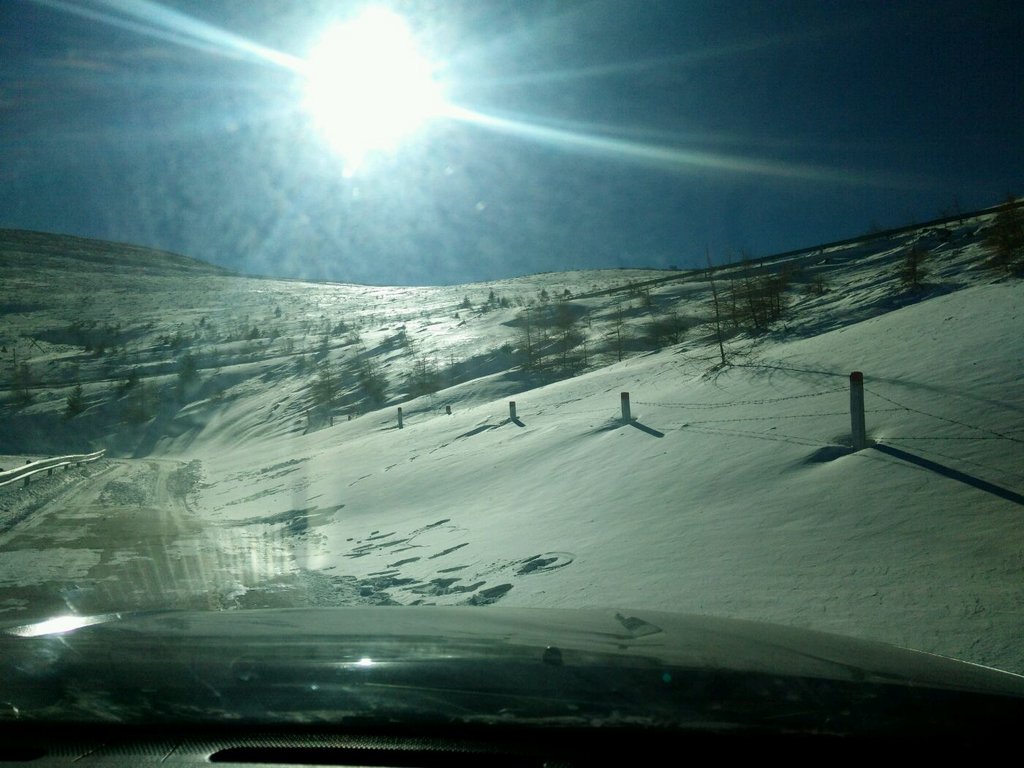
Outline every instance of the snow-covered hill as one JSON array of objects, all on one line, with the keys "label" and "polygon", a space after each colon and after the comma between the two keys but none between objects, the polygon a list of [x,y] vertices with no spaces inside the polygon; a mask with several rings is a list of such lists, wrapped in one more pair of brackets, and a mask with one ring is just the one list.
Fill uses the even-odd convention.
[{"label": "snow-covered hill", "polygon": [[[214,570],[240,606],[283,604],[296,585],[334,605],[341,595],[362,602],[642,607],[759,619],[884,640],[1023,672],[1024,546],[1024,405],[1020,393],[1024,286],[986,268],[982,240],[991,212],[951,223],[714,271],[726,333],[724,366],[714,330],[711,283],[705,273],[650,271],[556,273],[457,287],[399,288],[313,284],[163,270],[97,271],[40,258],[2,261],[7,292],[2,343],[30,368],[31,382],[5,391],[0,454],[106,447],[115,455],[175,458],[202,469],[189,505],[214,535],[246,542],[247,562],[220,562]],[[779,317],[764,333],[736,326],[753,279],[784,274]],[[849,372],[864,372],[870,449],[850,450]],[[898,273],[914,247],[924,254],[922,286],[907,289]],[[85,409],[69,417],[68,400],[76,381],[81,383]],[[621,420],[620,393],[630,394],[633,422]]]}]

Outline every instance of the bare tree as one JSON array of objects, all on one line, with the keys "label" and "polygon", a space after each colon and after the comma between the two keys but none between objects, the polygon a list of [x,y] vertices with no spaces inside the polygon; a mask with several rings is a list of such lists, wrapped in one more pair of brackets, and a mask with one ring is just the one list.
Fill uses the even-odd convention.
[{"label": "bare tree", "polygon": [[414,397],[434,393],[440,389],[440,378],[437,368],[432,360],[425,355],[421,355],[415,359],[412,370],[408,379],[409,394]]},{"label": "bare tree", "polygon": [[918,245],[914,245],[906,254],[900,266],[899,273],[900,280],[904,286],[912,290],[917,290],[922,286],[922,282],[927,273],[922,264],[927,255],[926,251]]},{"label": "bare tree", "polygon": [[358,378],[363,393],[372,404],[377,405],[383,404],[386,398],[386,392],[388,383],[385,375],[372,358],[365,358],[359,367]]},{"label": "bare tree", "polygon": [[140,380],[137,385],[133,387],[129,394],[128,400],[125,406],[123,417],[126,422],[133,425],[139,425],[151,419],[155,414],[155,406],[154,397],[145,380]]},{"label": "bare tree", "polygon": [[712,266],[708,250],[706,249],[707,274],[710,282],[712,291],[715,331],[720,353],[721,363],[724,366],[727,362],[724,347],[722,325],[722,315],[721,304],[714,276],[714,270]]},{"label": "bare tree", "polygon": [[625,321],[624,314],[622,310],[621,302],[617,301],[612,319],[612,329],[608,335],[613,341],[617,357],[617,361],[622,361],[624,354],[625,332]]},{"label": "bare tree", "polygon": [[178,396],[183,399],[193,395],[197,387],[199,379],[199,375],[198,362],[196,356],[189,351],[179,360],[177,374],[177,388]]},{"label": "bare tree", "polygon": [[12,386],[17,404],[23,406],[30,404],[34,398],[32,388],[35,383],[35,376],[27,363],[23,362],[19,364],[15,364],[12,375]]},{"label": "bare tree", "polygon": [[537,349],[537,334],[533,318],[533,311],[531,307],[527,307],[518,315],[522,321],[519,332],[519,347],[523,360],[523,367],[529,370],[535,369],[539,363]]},{"label": "bare tree", "polygon": [[334,405],[338,395],[340,387],[339,377],[334,372],[331,365],[325,361],[318,366],[317,373],[311,387],[312,400],[315,405],[330,409]]},{"label": "bare tree", "polygon": [[687,323],[676,311],[672,310],[656,316],[647,323],[646,330],[648,339],[654,347],[659,348],[666,344],[678,344],[683,338],[687,330]]},{"label": "bare tree", "polygon": [[996,216],[991,229],[985,241],[985,245],[990,254],[989,265],[1010,275],[1024,275],[1024,215],[1021,210],[1021,204],[1012,197],[1008,197]]},{"label": "bare tree", "polygon": [[758,272],[748,269],[741,280],[732,284],[732,297],[734,313],[733,322],[738,327],[745,327],[757,334],[767,331],[773,323],[782,317],[787,307],[787,298],[784,292],[789,288],[790,274],[784,268],[774,272],[759,270]]}]

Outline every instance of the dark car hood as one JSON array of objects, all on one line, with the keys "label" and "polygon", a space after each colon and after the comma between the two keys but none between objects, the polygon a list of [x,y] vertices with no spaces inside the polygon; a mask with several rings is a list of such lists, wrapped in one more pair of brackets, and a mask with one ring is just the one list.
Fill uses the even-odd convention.
[{"label": "dark car hood", "polygon": [[766,720],[820,728],[881,727],[896,713],[936,725],[966,703],[991,718],[1009,710],[1018,718],[1024,698],[1024,677],[925,653],[833,635],[755,622],[637,610],[567,610],[436,607],[372,608],[114,614],[4,627],[0,632],[0,700],[5,702],[4,718],[143,721],[345,722],[500,721],[763,726]]}]

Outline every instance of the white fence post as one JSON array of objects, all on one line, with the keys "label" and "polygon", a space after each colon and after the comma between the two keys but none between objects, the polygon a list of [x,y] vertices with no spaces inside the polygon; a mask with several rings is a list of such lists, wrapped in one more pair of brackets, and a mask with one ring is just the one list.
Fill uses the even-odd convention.
[{"label": "white fence post", "polygon": [[621,411],[623,423],[630,423],[631,419],[629,392],[621,392]]},{"label": "white fence post", "polygon": [[513,421],[517,420],[516,405],[516,401],[509,401],[509,411],[510,419]]},{"label": "white fence post", "polygon": [[856,452],[863,449],[867,446],[864,406],[863,372],[855,371],[850,373],[850,408],[853,448]]},{"label": "white fence post", "polygon": [[402,407],[397,407],[397,420],[398,428],[403,430],[403,411]]}]

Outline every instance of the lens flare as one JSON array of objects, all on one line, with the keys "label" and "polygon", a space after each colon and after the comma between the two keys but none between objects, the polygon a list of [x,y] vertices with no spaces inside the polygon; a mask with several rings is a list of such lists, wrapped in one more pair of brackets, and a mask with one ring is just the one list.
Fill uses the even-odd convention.
[{"label": "lens flare", "polygon": [[351,21],[330,28],[314,47],[305,63],[306,81],[305,104],[325,138],[343,159],[348,175],[359,169],[368,155],[376,151],[392,151],[405,138],[441,111],[443,100],[430,63],[418,50],[408,26],[400,16],[383,9],[370,9]]}]

